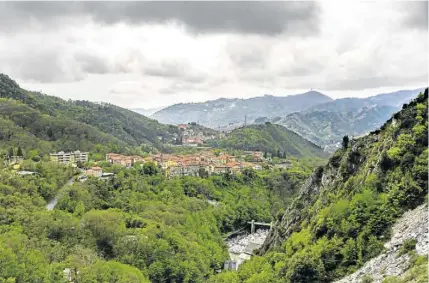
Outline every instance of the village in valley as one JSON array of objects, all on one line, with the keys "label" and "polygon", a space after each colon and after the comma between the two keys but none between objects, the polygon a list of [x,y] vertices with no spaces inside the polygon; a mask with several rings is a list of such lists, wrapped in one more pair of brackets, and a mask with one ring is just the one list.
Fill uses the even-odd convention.
[{"label": "village in valley", "polygon": [[[49,154],[49,160],[53,162],[59,163],[81,168],[80,180],[84,180],[89,176],[100,178],[108,178],[114,175],[108,168],[114,165],[129,168],[136,165],[142,166],[145,164],[150,163],[160,169],[167,178],[187,176],[195,176],[204,177],[212,175],[229,174],[240,174],[245,168],[250,168],[254,170],[260,170],[271,167],[286,168],[291,165],[290,161],[286,160],[273,164],[272,159],[267,153],[256,151],[236,151],[231,153],[206,146],[205,141],[217,138],[221,138],[226,134],[199,125],[195,123],[177,124],[178,132],[174,146],[180,152],[180,148],[184,149],[188,148],[192,153],[169,153],[151,152],[143,156],[137,155],[127,155],[116,153],[106,153],[104,161],[95,161],[90,159],[91,153],[79,150],[67,152],[62,151]],[[23,160],[22,156],[13,156],[9,158],[9,165],[13,165],[15,170],[21,175],[30,175],[37,172],[25,171],[19,171],[19,164]]]},{"label": "village in valley", "polygon": [[[262,152],[245,152],[242,156],[236,157],[225,152],[221,152],[214,150],[205,150],[197,153],[184,155],[166,154],[156,154],[145,157],[135,156],[127,156],[118,154],[110,153],[106,155],[106,161],[113,164],[118,164],[123,166],[130,167],[139,162],[143,163],[152,162],[159,167],[165,172],[166,177],[187,176],[203,176],[217,174],[234,174],[238,173],[245,168],[252,168],[255,170],[262,170],[263,168],[262,163],[264,160]],[[251,160],[250,162],[243,160]]]},{"label": "village in valley", "polygon": [[[152,163],[161,170],[167,178],[187,176],[198,176],[202,177],[221,174],[238,174],[246,168],[251,168],[254,170],[261,170],[269,166],[272,159],[263,152],[257,151],[242,151],[232,154],[205,146],[205,141],[216,138],[223,137],[224,133],[219,132],[199,125],[195,123],[177,125],[179,134],[176,137],[175,148],[184,148],[191,147],[193,152],[184,154],[162,153],[150,153],[146,156],[134,155],[127,155],[116,153],[107,153],[105,156],[105,162],[88,162],[90,153],[78,151],[72,152],[60,152],[50,154],[50,160],[59,163],[66,163],[86,165],[91,163],[91,166],[85,166],[85,175],[101,178],[106,177],[110,177],[112,173],[103,172],[103,164],[119,165],[123,167],[131,167],[138,164]],[[286,168],[291,164],[285,160],[281,163],[274,166]]]},{"label": "village in valley", "polygon": [[[144,157],[136,155],[125,155],[114,153],[108,153],[105,160],[108,164],[117,165],[128,168],[138,164],[142,165],[146,163],[151,163],[163,170],[164,173],[167,178],[186,176],[198,176],[202,177],[211,175],[222,174],[235,174],[239,173],[246,168],[251,168],[255,170],[262,170],[266,164],[267,159],[263,157],[263,153],[254,151],[244,152],[239,156],[234,156],[222,151],[212,150],[205,150],[192,154],[162,154],[164,153],[155,154]],[[74,151],[76,152],[59,152],[50,154],[50,160],[56,162],[64,164],[71,164],[75,167],[77,163],[85,164],[88,163],[89,152]],[[102,162],[95,162],[93,166],[85,169],[86,176],[101,177],[111,176],[111,173],[105,173],[98,163]]]},{"label": "village in valley", "polygon": [[[67,164],[71,166],[80,168],[81,173],[79,177],[81,181],[86,180],[88,176],[105,179],[112,177],[111,167],[115,165],[128,168],[138,165],[142,166],[148,163],[152,164],[163,172],[164,176],[168,178],[188,176],[195,176],[204,177],[212,175],[229,174],[240,174],[244,169],[249,168],[259,171],[265,168],[287,168],[291,166],[290,160],[283,159],[278,162],[273,163],[273,158],[265,152],[257,151],[239,151],[229,152],[225,150],[217,149],[207,146],[206,141],[224,137],[225,133],[201,126],[194,122],[176,125],[178,132],[175,136],[175,142],[173,142],[173,152],[187,152],[185,153],[172,153],[150,152],[143,155],[126,155],[112,152],[105,154],[105,160],[90,160],[91,152],[87,152],[78,150],[69,152],[61,151],[49,154],[49,160],[56,163]],[[23,160],[23,156],[11,156],[7,165],[12,165],[19,175],[30,175],[38,173],[36,172],[19,170],[19,165]]]}]

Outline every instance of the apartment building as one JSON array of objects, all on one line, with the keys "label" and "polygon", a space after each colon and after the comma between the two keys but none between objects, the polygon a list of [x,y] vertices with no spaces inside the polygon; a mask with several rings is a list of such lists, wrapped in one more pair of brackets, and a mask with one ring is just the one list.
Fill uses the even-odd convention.
[{"label": "apartment building", "polygon": [[82,152],[78,150],[79,151],[70,152],[66,152],[62,151],[55,153],[50,153],[50,160],[54,162],[67,164],[68,163],[72,163],[76,164],[77,162],[81,162],[83,163],[88,162],[88,157],[89,153],[87,152]]}]

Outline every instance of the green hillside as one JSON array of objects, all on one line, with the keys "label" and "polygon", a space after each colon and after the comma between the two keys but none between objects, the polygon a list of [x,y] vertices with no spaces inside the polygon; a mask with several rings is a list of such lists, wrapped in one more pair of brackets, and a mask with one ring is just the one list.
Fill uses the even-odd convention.
[{"label": "green hillside", "polygon": [[327,156],[320,147],[280,125],[266,123],[261,125],[251,125],[233,130],[223,138],[209,143],[214,146],[222,148],[229,148],[243,150],[255,150],[273,153],[277,153],[279,150],[282,154],[286,152],[286,156],[303,157],[325,157]]},{"label": "green hillside", "polygon": [[371,107],[364,107],[357,110],[348,112],[330,111],[321,111],[317,110],[311,111],[296,112],[288,115],[280,120],[276,120],[276,123],[282,125],[309,140],[321,146],[332,145],[340,142],[343,136],[347,135],[352,136],[360,136],[366,134],[379,127],[395,113],[401,108],[384,105]]},{"label": "green hillside", "polygon": [[379,129],[362,138],[350,141],[344,140],[343,147],[332,156],[327,165],[316,169],[301,189],[299,195],[283,216],[279,217],[261,251],[262,257],[256,257],[242,266],[238,273],[223,273],[212,282],[286,282],[290,283],[309,282],[332,282],[352,272],[384,250],[383,243],[390,238],[392,224],[405,212],[427,202],[428,186],[428,89],[407,105]]},{"label": "green hillside", "polygon": [[53,150],[92,150],[96,149],[123,151],[134,151],[143,144],[162,149],[164,143],[170,142],[174,139],[173,135],[177,130],[176,126],[163,125],[154,120],[128,110],[109,104],[98,104],[85,101],[66,101],[57,97],[29,91],[23,89],[6,75],[0,74],[0,131],[0,144],[7,146],[20,146],[26,150],[36,148],[43,153]]}]

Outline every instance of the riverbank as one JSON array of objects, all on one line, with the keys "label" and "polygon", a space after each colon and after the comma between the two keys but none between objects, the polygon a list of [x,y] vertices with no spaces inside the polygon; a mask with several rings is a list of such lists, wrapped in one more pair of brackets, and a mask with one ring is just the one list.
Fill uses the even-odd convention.
[{"label": "riverbank", "polygon": [[230,261],[234,262],[233,267],[227,266],[227,263],[225,269],[232,269],[236,270],[244,261],[250,259],[253,253],[253,251],[261,247],[265,241],[269,233],[269,229],[258,229],[254,234],[248,233],[240,234],[234,237],[227,239],[226,242],[228,248],[228,252],[230,256]]}]

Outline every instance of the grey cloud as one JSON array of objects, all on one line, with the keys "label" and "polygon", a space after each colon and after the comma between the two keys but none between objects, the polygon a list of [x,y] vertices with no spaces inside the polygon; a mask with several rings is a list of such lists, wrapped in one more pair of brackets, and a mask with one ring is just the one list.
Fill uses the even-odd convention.
[{"label": "grey cloud", "polygon": [[298,59],[295,63],[288,66],[283,69],[279,74],[282,76],[300,77],[305,76],[313,75],[317,73],[319,73],[324,69],[324,65],[319,62],[312,60],[306,60],[304,59],[300,61]]},{"label": "grey cloud", "polygon": [[97,55],[81,52],[74,54],[74,58],[77,64],[79,64],[82,71],[86,73],[97,74],[104,74],[117,70],[112,70],[108,65],[104,59]]},{"label": "grey cloud", "polygon": [[424,30],[428,30],[428,1],[407,1],[401,5],[404,15],[403,22],[407,27],[420,29]]},{"label": "grey cloud", "polygon": [[195,91],[199,92],[203,91],[204,92],[208,91],[213,88],[223,84],[229,81],[223,77],[211,77],[205,79],[198,82],[193,82],[181,80],[175,80],[166,87],[161,88],[158,93],[168,95],[179,93],[177,92],[184,92]]},{"label": "grey cloud", "polygon": [[78,81],[84,78],[83,74],[73,66],[64,67],[60,52],[57,50],[49,50],[34,51],[26,50],[26,59],[24,60],[19,56],[12,56],[7,58],[7,62],[3,61],[4,66],[6,67],[7,72],[22,79],[30,81],[45,83],[71,81]]},{"label": "grey cloud", "polygon": [[150,63],[146,64],[143,68],[143,74],[150,76],[158,77],[179,79],[191,83],[200,83],[204,81],[207,77],[207,76],[203,74],[193,70],[191,65],[185,62],[179,61],[170,60],[168,61],[162,61],[158,63]]},{"label": "grey cloud", "polygon": [[145,66],[144,66],[143,70],[144,74],[151,76],[162,77],[170,78],[173,77],[180,77],[184,75],[186,71],[185,65],[177,62],[167,61],[166,61],[156,64],[149,64]]},{"label": "grey cloud", "polygon": [[237,66],[241,68],[262,68],[266,65],[267,54],[269,54],[270,50],[268,43],[258,46],[252,45],[240,44],[236,46],[230,46],[228,50],[230,60]]},{"label": "grey cloud", "polygon": [[401,76],[402,77],[396,76],[395,77],[389,76],[376,76],[368,77],[364,76],[357,78],[349,78],[349,79],[326,82],[323,87],[324,89],[331,90],[358,90],[374,88],[385,87],[387,86],[392,87],[396,86],[401,87],[406,84],[427,84],[427,78],[428,74],[426,73],[425,75],[421,75],[413,77]]},{"label": "grey cloud", "polygon": [[[70,55],[67,51],[57,46],[52,48],[39,48],[23,47],[20,51],[1,59],[2,64],[0,70],[10,74],[26,81],[30,81],[44,83],[80,81],[84,79],[89,74],[100,74],[115,73],[121,70],[110,67],[102,58],[97,55],[83,52],[71,53]],[[21,56],[25,53],[25,57]]]},{"label": "grey cloud", "polygon": [[315,2],[302,1],[286,2],[214,2],[180,2],[176,1],[170,2],[159,1],[139,2],[89,2],[0,2],[0,24],[6,28],[13,28],[19,26],[28,25],[28,20],[33,20],[37,22],[56,22],[60,17],[75,16],[91,16],[95,21],[108,24],[112,24],[120,22],[126,22],[131,24],[152,23],[162,23],[170,21],[177,21],[183,23],[191,30],[198,33],[215,32],[225,32],[273,35],[283,33],[298,35],[309,35],[317,33],[319,29],[319,4]]}]

